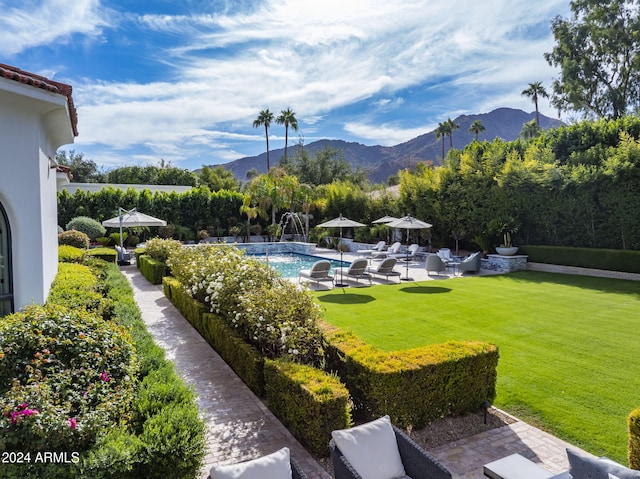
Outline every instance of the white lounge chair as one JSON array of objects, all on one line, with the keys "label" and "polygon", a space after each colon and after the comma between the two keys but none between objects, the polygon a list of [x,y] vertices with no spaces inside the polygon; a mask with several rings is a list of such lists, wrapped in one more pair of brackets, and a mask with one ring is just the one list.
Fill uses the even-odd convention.
[{"label": "white lounge chair", "polygon": [[358,256],[370,256],[374,253],[380,252],[385,250],[386,246],[386,242],[384,241],[379,241],[373,248],[369,249],[358,250],[357,252]]},{"label": "white lounge chair", "polygon": [[392,244],[392,245],[389,249],[385,251],[373,252],[371,256],[373,257],[371,258],[378,259],[385,258],[393,254],[397,254],[402,246],[402,243],[398,242],[396,242]]},{"label": "white lounge chair", "polygon": [[316,282],[317,286],[321,282],[329,281],[333,283],[334,277],[330,274],[331,264],[329,260],[319,260],[314,263],[310,269],[300,270],[299,275],[299,284],[302,278],[306,278],[312,281]]},{"label": "white lounge chair", "polygon": [[366,272],[372,275],[381,276],[385,276],[388,282],[390,276],[396,276],[400,278],[401,273],[394,270],[394,268],[397,262],[397,258],[385,258],[376,266],[371,266],[367,268]]},{"label": "white lounge chair", "polygon": [[444,262],[453,261],[453,257],[451,256],[451,252],[449,248],[442,248],[436,253],[443,261]]},{"label": "white lounge chair", "polygon": [[[361,258],[354,260],[348,268],[343,267],[335,269],[335,278],[342,281],[343,277],[354,278],[359,285],[358,279],[368,277],[371,285],[371,276],[367,272],[368,259]],[[340,286],[337,283],[336,286]]]},{"label": "white lounge chair", "polygon": [[398,252],[399,253],[390,254],[387,256],[395,258],[399,260],[404,260],[411,261],[415,259],[419,249],[419,244],[411,244],[406,252],[402,253]]}]

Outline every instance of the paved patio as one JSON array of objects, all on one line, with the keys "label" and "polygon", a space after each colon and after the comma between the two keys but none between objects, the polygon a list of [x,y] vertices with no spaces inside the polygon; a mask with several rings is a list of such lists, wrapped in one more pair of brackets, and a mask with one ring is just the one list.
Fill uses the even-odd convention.
[{"label": "paved patio", "polygon": [[[239,462],[272,452],[286,445],[310,479],[331,477],[326,471],[301,445],[182,316],[164,295],[160,285],[151,285],[139,272],[135,265],[120,268],[133,286],[135,299],[141,310],[145,324],[158,343],[165,349],[168,358],[174,361],[179,372],[195,389],[199,406],[207,425],[207,453],[201,475],[205,479],[212,465]],[[483,479],[482,468],[484,464],[517,452],[540,464],[551,472],[560,472],[568,467],[564,448],[572,446],[521,421],[438,447],[429,451],[451,471],[454,478]],[[410,276],[419,281],[434,279],[427,276],[423,266],[410,264]]]}]

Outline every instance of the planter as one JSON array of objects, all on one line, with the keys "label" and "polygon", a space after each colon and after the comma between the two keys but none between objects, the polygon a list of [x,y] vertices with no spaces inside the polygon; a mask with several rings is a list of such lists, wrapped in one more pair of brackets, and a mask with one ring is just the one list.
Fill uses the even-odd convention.
[{"label": "planter", "polygon": [[499,255],[510,256],[514,255],[518,252],[518,247],[496,247],[496,251]]}]

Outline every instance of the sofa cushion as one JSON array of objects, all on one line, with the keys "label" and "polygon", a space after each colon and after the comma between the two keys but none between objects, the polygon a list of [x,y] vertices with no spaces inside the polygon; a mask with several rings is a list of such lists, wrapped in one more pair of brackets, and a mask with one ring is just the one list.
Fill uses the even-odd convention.
[{"label": "sofa cushion", "polygon": [[598,459],[586,456],[568,448],[567,453],[570,466],[570,472],[573,479],[609,479],[609,474],[615,475],[619,479],[640,479],[640,471],[633,470],[625,467],[612,461],[604,459]]},{"label": "sofa cushion", "polygon": [[267,478],[280,479],[292,479],[292,472],[290,460],[290,450],[285,447],[273,453],[253,460],[231,465],[214,466],[210,471],[210,475],[211,479],[263,479]]},{"label": "sofa cushion", "polygon": [[400,478],[405,476],[405,472],[398,448],[396,438],[388,415],[375,420],[352,428],[333,431],[332,438],[339,449],[355,470],[365,479],[385,479]]}]

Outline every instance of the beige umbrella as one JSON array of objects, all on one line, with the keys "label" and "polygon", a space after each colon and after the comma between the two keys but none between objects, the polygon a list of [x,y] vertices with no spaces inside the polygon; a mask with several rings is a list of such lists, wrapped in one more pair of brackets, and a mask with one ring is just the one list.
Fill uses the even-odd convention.
[{"label": "beige umbrella", "polygon": [[[348,227],[362,227],[366,226],[365,224],[352,220],[342,216],[340,213],[339,217],[333,219],[318,225],[320,227],[335,227],[339,228],[340,232],[340,241],[337,246],[339,246],[342,239],[342,229]],[[335,286],[342,287],[348,286],[342,283],[342,268],[341,271],[341,283]],[[340,248],[340,260],[342,265],[343,250]]]},{"label": "beige umbrella", "polygon": [[106,227],[119,227],[120,233],[120,246],[123,247],[123,227],[134,227],[157,226],[166,226],[166,221],[138,212],[136,208],[127,211],[119,206],[119,216],[103,221],[102,225]]},{"label": "beige umbrella", "polygon": [[387,223],[387,226],[395,228],[407,229],[407,247],[406,270],[406,277],[400,279],[406,281],[413,281],[413,279],[409,277],[408,273],[409,261],[408,255],[409,239],[409,229],[422,229],[431,228],[432,225],[417,219],[409,215],[392,222]]}]

